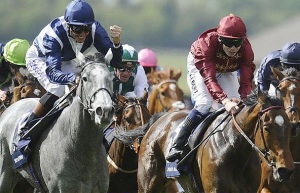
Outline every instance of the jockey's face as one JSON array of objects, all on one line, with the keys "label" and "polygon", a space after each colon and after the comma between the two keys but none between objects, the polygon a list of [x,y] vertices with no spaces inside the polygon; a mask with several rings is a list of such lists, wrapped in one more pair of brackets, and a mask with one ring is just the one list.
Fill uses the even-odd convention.
[{"label": "jockey's face", "polygon": [[231,47],[227,47],[227,46],[223,44],[222,47],[223,45],[223,49],[226,55],[229,55],[227,56],[231,57],[235,56],[237,52],[238,52],[241,47],[242,46],[237,47],[233,46]]},{"label": "jockey's face", "polygon": [[219,37],[219,40],[222,45],[222,47],[225,53],[230,57],[231,57],[235,56],[237,52],[238,52],[242,45],[244,41],[244,39],[243,38],[237,39],[231,38]]},{"label": "jockey's face", "polygon": [[90,32],[91,31],[91,27],[89,26],[83,26],[69,25],[70,33],[70,35],[77,41],[75,42],[82,43],[85,41],[85,40],[87,36]]},{"label": "jockey's face", "polygon": [[120,81],[124,83],[128,81],[134,70],[136,66],[137,65],[131,62],[123,62],[121,68],[117,68],[115,69],[116,75],[119,79]]},{"label": "jockey's face", "polygon": [[132,73],[133,72],[128,70],[122,71],[121,70],[116,68],[115,71],[116,71],[116,75],[122,83],[126,83],[129,79]]}]

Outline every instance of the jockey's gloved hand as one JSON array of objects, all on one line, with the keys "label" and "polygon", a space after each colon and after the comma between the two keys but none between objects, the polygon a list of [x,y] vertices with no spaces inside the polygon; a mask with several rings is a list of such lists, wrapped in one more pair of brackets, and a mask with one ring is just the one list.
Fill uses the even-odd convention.
[{"label": "jockey's gloved hand", "polygon": [[72,86],[70,87],[73,87],[79,85],[81,79],[82,78],[78,75],[77,74],[73,82],[71,82],[68,84]]},{"label": "jockey's gloved hand", "polygon": [[227,98],[223,100],[222,103],[224,106],[227,112],[232,113],[230,114],[235,114],[237,111],[239,107],[238,108],[238,103]]},{"label": "jockey's gloved hand", "polygon": [[112,25],[114,26],[110,26],[110,35],[112,39],[114,45],[117,46],[120,44],[121,38],[122,28],[116,25]]},{"label": "jockey's gloved hand", "polygon": [[0,99],[1,101],[5,101],[7,97],[6,92],[1,90],[0,91]]}]

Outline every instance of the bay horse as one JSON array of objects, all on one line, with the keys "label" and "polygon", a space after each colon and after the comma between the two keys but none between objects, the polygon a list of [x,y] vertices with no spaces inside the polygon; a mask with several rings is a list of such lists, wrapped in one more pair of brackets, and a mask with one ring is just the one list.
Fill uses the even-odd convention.
[{"label": "bay horse", "polygon": [[[210,123],[202,139],[194,148],[195,152],[191,163],[189,163],[189,175],[193,180],[188,179],[183,171],[181,176],[178,179],[181,185],[187,190],[191,190],[194,192],[224,192],[228,193],[243,192],[256,192],[259,185],[260,177],[260,160],[258,159],[251,159],[251,164],[249,159],[254,155],[270,165],[273,171],[273,176],[279,180],[285,180],[289,179],[295,168],[289,147],[289,143],[291,128],[291,124],[284,110],[282,100],[276,98],[272,98],[258,90],[257,93],[252,93],[247,99],[236,115],[230,115],[225,111]],[[177,129],[187,115],[189,111],[180,111],[167,113],[159,118],[150,127],[144,137],[140,146],[140,150],[138,168],[138,179],[139,193],[160,193],[172,179],[166,177],[165,170],[166,161],[165,157],[169,150],[174,136],[178,133]],[[250,166],[257,167],[252,170]],[[194,183],[197,188],[190,185]]]},{"label": "bay horse", "polygon": [[[113,115],[113,102],[111,98],[113,75],[107,67],[108,63],[102,55],[95,54],[95,56],[83,59],[79,57],[81,70],[80,75],[81,79],[71,103],[63,109],[59,117],[47,125],[32,150],[29,163],[17,170],[15,169],[11,155],[13,151],[13,137],[14,131],[23,115],[31,111],[37,103],[39,99],[29,98],[18,101],[7,108],[0,118],[0,192],[11,193],[19,179],[25,178],[40,192],[70,192],[74,193],[87,192],[96,192],[103,193],[108,191],[109,176],[106,158],[106,151],[102,141],[103,129],[110,121]],[[32,171],[35,175],[30,175]]]},{"label": "bay horse", "polygon": [[272,175],[272,171],[269,166],[262,162],[262,177],[260,186],[258,192],[266,193],[269,192],[274,192],[287,193],[300,192],[300,144],[299,124],[300,122],[300,75],[298,71],[294,68],[290,68],[282,72],[276,68],[270,67],[274,77],[280,82],[276,89],[276,97],[282,97],[287,114],[289,118],[292,123],[294,131],[290,141],[290,150],[294,159],[296,168],[295,172],[292,177],[290,181],[286,182],[287,181],[281,182],[275,180]]},{"label": "bay horse", "polygon": [[107,157],[110,177],[108,193],[137,193],[137,178],[138,156],[138,150],[140,142],[141,136],[133,137],[129,140],[124,139],[121,133],[133,130],[139,126],[143,125],[149,121],[151,115],[147,107],[148,92],[146,90],[142,98],[127,98],[117,93],[116,96],[116,105],[118,106],[117,110],[115,114],[115,137],[109,149]]},{"label": "bay horse", "polygon": [[148,106],[149,112],[150,110],[151,115],[161,112],[166,111],[164,112],[175,110],[181,110],[185,108],[185,105],[183,101],[183,96],[184,94],[182,90],[178,85],[178,80],[181,76],[181,70],[179,70],[176,74],[173,69],[169,68],[169,69],[161,71],[153,71],[147,75],[148,80],[153,84],[152,89],[149,95],[148,102],[149,102]]}]

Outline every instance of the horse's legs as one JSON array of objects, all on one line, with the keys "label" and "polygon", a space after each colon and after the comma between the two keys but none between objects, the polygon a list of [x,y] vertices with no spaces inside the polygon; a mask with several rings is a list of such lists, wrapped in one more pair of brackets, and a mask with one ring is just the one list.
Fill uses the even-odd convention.
[{"label": "horse's legs", "polygon": [[184,192],[183,188],[181,187],[177,180],[173,180],[167,185],[166,189],[166,193],[179,193]]},{"label": "horse's legs", "polygon": [[3,142],[1,142],[0,153],[1,151],[0,158],[0,193],[9,193],[13,192],[13,189],[15,186],[16,181],[15,180],[17,179],[16,175],[19,175],[13,171],[13,168],[11,156],[8,149],[8,146],[5,146]]},{"label": "horse's legs", "polygon": [[168,179],[166,177],[164,171],[165,171],[163,161],[159,162],[159,160],[154,160],[153,156],[147,157],[149,155],[145,154],[142,157],[140,153],[138,168],[138,187],[139,193],[158,193],[162,192],[163,189],[166,184]]}]

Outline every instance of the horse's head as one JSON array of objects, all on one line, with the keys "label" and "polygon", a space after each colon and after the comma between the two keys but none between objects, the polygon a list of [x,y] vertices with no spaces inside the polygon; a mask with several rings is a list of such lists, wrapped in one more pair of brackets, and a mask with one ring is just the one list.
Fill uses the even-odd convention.
[{"label": "horse's head", "polygon": [[277,97],[282,97],[286,111],[293,125],[293,129],[298,130],[300,129],[300,76],[299,72],[295,69],[291,68],[285,71],[285,73],[280,72],[277,68],[276,68],[271,67],[271,69],[275,78],[279,81],[279,84],[276,89],[276,93]]},{"label": "horse's head", "polygon": [[79,94],[78,94],[81,98],[84,107],[88,110],[91,115],[92,119],[95,119],[96,124],[101,124],[103,120],[106,122],[111,121],[114,112],[113,103],[111,98],[112,88],[113,74],[109,70],[107,66],[107,62],[102,54],[96,52],[95,56],[88,56],[82,63],[82,70],[80,76],[81,78],[78,90]]},{"label": "horse's head", "polygon": [[177,82],[181,75],[181,71],[179,70],[176,74],[173,69],[167,69],[169,70],[162,71],[158,71],[152,72],[148,75],[148,79],[152,82],[153,86],[153,90],[151,92],[149,99],[149,109],[151,113],[152,114],[156,114],[154,113],[165,111],[180,110],[185,108],[185,104],[183,102],[183,92],[181,88],[179,87]]},{"label": "horse's head", "polygon": [[151,116],[149,111],[147,107],[147,103],[148,93],[146,90],[142,98],[130,98],[132,97],[127,98],[117,93],[116,94],[116,102],[118,107],[118,111],[116,113],[116,121],[117,125],[118,125],[125,130],[132,130],[147,123]]},{"label": "horse's head", "polygon": [[293,159],[290,151],[289,146],[291,130],[292,126],[283,106],[283,101],[280,99],[267,96],[259,90],[258,91],[257,97],[258,102],[251,113],[248,115],[246,120],[252,120],[255,124],[254,137],[255,145],[257,146],[262,159],[268,163],[268,165],[272,167],[273,171],[273,177],[278,181],[288,181],[295,170]]}]

